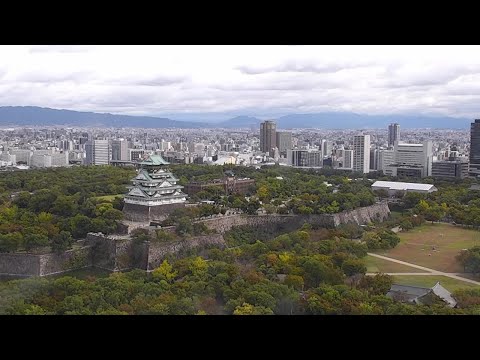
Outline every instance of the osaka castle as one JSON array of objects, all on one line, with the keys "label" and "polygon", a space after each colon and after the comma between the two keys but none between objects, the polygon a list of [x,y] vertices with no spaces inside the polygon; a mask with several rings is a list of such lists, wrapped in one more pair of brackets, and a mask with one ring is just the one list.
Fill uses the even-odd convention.
[{"label": "osaka castle", "polygon": [[170,164],[159,155],[151,155],[140,163],[140,168],[135,178],[132,179],[133,186],[129,186],[129,190],[124,199],[125,206],[123,210],[126,220],[139,221],[161,220],[165,219],[170,212],[177,208],[185,206],[187,195],[182,192],[183,186],[177,184],[178,179],[171,173],[167,167]]}]

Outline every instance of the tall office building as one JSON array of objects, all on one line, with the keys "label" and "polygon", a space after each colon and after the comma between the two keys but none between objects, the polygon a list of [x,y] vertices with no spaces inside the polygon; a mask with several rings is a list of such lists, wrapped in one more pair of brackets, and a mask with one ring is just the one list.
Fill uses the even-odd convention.
[{"label": "tall office building", "polygon": [[371,148],[370,151],[370,170],[378,170],[378,156],[379,150],[374,148]]},{"label": "tall office building", "polygon": [[31,163],[32,151],[24,149],[10,149],[9,152],[11,155],[15,155],[17,164],[25,164],[30,167]]},{"label": "tall office building", "polygon": [[324,157],[330,157],[332,153],[332,142],[324,139],[321,143],[321,147],[322,153]]},{"label": "tall office building", "polygon": [[266,120],[260,124],[260,150],[265,153],[269,153],[274,154],[272,149],[276,147],[276,126],[275,122]]},{"label": "tall office building", "polygon": [[470,159],[469,170],[469,175],[476,177],[480,175],[480,119],[476,119],[471,125],[471,131],[470,152],[470,156],[469,161]]},{"label": "tall office building", "polygon": [[283,131],[280,131],[276,132],[276,145],[281,155],[285,156],[287,154],[287,150],[291,150],[292,148],[292,133],[290,132]]},{"label": "tall office building", "polygon": [[433,162],[432,167],[432,177],[443,178],[462,178],[468,177],[468,167],[469,169],[467,158],[452,157],[442,161],[437,161]]},{"label": "tall office building", "polygon": [[355,135],[353,142],[353,171],[355,172],[368,173],[370,165],[370,135]]},{"label": "tall office building", "polygon": [[389,150],[383,149],[378,151],[378,165],[377,170],[385,171],[386,167],[394,163],[394,150]]},{"label": "tall office building", "polygon": [[85,143],[86,156],[85,160],[85,164],[90,165],[109,165],[110,153],[111,150],[109,140],[91,140]]},{"label": "tall office building", "polygon": [[323,159],[322,152],[317,150],[300,150],[294,149],[296,150],[287,150],[287,161],[288,165],[291,165],[297,167],[322,167]]},{"label": "tall office building", "polygon": [[433,152],[432,145],[432,141],[426,141],[420,144],[402,143],[396,142],[394,146],[394,162],[386,167],[383,172],[387,175],[402,177],[427,177],[432,175]]},{"label": "tall office building", "polygon": [[348,150],[348,149],[343,151],[343,168],[348,169],[352,169],[353,167],[354,151],[352,150]]},{"label": "tall office building", "polygon": [[112,143],[112,160],[119,160],[124,161],[128,160],[128,146],[127,141],[123,139],[118,139],[120,140],[113,140]]},{"label": "tall office building", "polygon": [[396,123],[393,123],[389,125],[388,130],[388,145],[389,147],[393,147],[396,141],[400,141],[400,125]]}]

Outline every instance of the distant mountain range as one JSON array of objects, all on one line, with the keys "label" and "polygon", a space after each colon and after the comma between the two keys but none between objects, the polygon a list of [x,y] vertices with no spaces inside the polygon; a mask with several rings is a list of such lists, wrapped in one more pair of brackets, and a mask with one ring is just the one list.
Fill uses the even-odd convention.
[{"label": "distant mountain range", "polygon": [[[56,125],[79,126],[118,127],[169,128],[242,128],[258,127],[263,120],[248,116],[238,116],[226,121],[219,122],[174,120],[167,118],[144,116],[117,115],[108,113],[83,112],[28,106],[23,107],[17,106],[0,107],[0,126],[39,126]],[[276,118],[277,127],[282,129],[301,128],[352,129],[385,128],[392,122],[399,123],[402,128],[468,129],[473,119],[418,115],[420,116],[406,115],[367,115],[344,112],[329,112],[331,113],[292,114]]]},{"label": "distant mountain range", "polygon": [[205,126],[201,123],[184,121],[178,121],[167,118],[140,116],[116,115],[107,113],[82,112],[67,110],[62,110],[47,108],[28,106],[23,107],[17,106],[9,106],[5,107],[0,107],[0,125],[7,126],[11,125],[13,126],[38,125],[36,126],[49,125],[84,126],[127,127],[162,128],[199,128]]},{"label": "distant mountain range", "polygon": [[[399,123],[402,128],[426,128],[449,129],[468,129],[473,120],[465,118],[439,117],[419,115],[420,116],[404,115],[366,115],[344,112],[336,112],[333,113],[293,114],[280,117],[274,120],[277,124],[277,128],[287,129],[294,128],[313,128],[336,129],[357,129],[380,128],[385,128],[391,123]],[[262,120],[252,117],[241,116],[216,124],[216,126],[228,128],[237,127],[249,127],[253,125],[257,126]]]}]

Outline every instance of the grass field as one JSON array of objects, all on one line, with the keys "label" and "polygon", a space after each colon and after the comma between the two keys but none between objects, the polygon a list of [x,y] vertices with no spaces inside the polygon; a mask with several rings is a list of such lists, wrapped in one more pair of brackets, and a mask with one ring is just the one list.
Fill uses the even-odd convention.
[{"label": "grass field", "polygon": [[402,272],[411,273],[417,273],[415,272],[422,273],[426,271],[415,268],[386,260],[367,255],[364,259],[365,264],[367,267],[367,272],[372,273],[380,272],[385,273],[404,273]]},{"label": "grass field", "polygon": [[[455,256],[463,249],[472,247],[476,245],[480,245],[480,232],[478,231],[448,224],[434,223],[436,224],[426,224],[407,232],[398,233],[402,241],[395,248],[385,251],[377,251],[377,253],[383,255],[415,264],[446,272],[463,272],[463,267],[456,261]],[[435,252],[432,247],[435,247]]]},{"label": "grass field", "polygon": [[112,202],[116,197],[120,197],[123,198],[125,194],[119,194],[115,195],[108,195],[95,197],[96,200],[107,202]]},{"label": "grass field", "polygon": [[466,288],[477,287],[477,285],[469,283],[443,276],[432,276],[398,275],[394,275],[394,283],[397,284],[425,287],[433,287],[438,281],[444,287],[451,292],[462,288]]}]

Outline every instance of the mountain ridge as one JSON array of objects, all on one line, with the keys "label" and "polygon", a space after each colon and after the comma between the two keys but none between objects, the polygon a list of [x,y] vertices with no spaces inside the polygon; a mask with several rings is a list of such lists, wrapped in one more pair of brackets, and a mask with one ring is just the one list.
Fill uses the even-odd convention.
[{"label": "mountain ridge", "polygon": [[[243,128],[258,127],[263,120],[253,116],[240,115],[225,121],[199,121],[176,120],[171,118],[150,116],[119,115],[115,114],[80,111],[31,106],[2,106],[0,110],[0,126],[48,126],[59,125],[82,126],[127,127],[152,128]],[[388,124],[396,122],[403,128],[468,129],[473,120],[465,118],[455,118],[446,116],[414,115],[368,115],[349,112],[322,112],[324,113],[292,114],[281,116],[275,119],[278,129],[304,128],[343,129],[362,129],[386,128]]]}]

